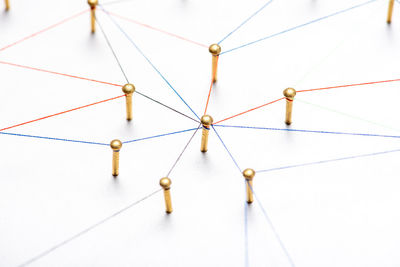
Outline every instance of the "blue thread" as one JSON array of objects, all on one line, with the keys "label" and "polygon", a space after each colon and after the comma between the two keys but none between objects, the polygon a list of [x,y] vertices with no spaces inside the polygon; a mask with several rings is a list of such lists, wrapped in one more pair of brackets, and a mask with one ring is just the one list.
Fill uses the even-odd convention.
[{"label": "blue thread", "polygon": [[108,146],[109,144],[104,143],[92,142],[88,141],[84,141],[68,139],[57,138],[40,136],[30,135],[21,134],[4,132],[0,132],[0,134],[16,136],[23,137],[27,137],[34,138],[51,140],[60,141],[71,142],[88,144],[92,144],[99,145]]},{"label": "blue thread", "polygon": [[213,126],[223,127],[234,128],[255,129],[265,130],[280,131],[298,132],[313,133],[330,134],[343,135],[364,136],[373,137],[394,138],[400,138],[400,136],[390,135],[371,134],[367,133],[355,133],[343,132],[323,131],[310,130],[296,129],[275,128],[259,127],[243,126],[219,125],[215,125]]},{"label": "blue thread", "polygon": [[245,257],[245,267],[249,267],[249,258],[248,239],[248,204],[246,200],[247,195],[246,188],[246,180],[244,180],[245,188],[245,192],[244,211],[244,245],[245,251],[244,249]]},{"label": "blue thread", "polygon": [[365,2],[349,8],[342,10],[326,16],[319,18],[303,24],[287,29],[278,33],[273,34],[268,36],[249,43],[245,44],[229,50],[220,53],[220,55],[245,47],[264,40],[283,34],[308,25],[315,23],[320,21],[340,14],[351,10],[368,4],[376,1],[378,0],[371,0],[366,2]]},{"label": "blue thread", "polygon": [[[295,266],[289,254],[279,236],[261,203],[258,199],[252,187],[245,180],[245,183],[247,183],[251,189],[259,205],[271,228],[281,247],[288,259],[292,267],[296,267]],[[217,136],[221,142],[240,172],[241,174],[241,170],[236,161],[227,147],[214,127],[214,125],[211,125]],[[248,234],[247,229],[247,206],[245,209],[245,247],[247,248],[248,244],[246,239]],[[248,266],[248,251],[245,251],[245,259],[246,267]]]},{"label": "blue thread", "polygon": [[237,168],[238,168],[239,172],[242,172],[238,164],[229,150],[223,141],[218,133],[214,127],[214,125],[211,125],[217,136],[230,156]]},{"label": "blue thread", "polygon": [[226,39],[240,28],[255,16],[260,12],[274,0],[270,0],[259,9],[243,22],[231,32],[227,35],[220,41],[217,43],[220,44]]},{"label": "blue thread", "polygon": [[251,190],[256,200],[262,211],[262,212],[275,236],[275,237],[279,243],[291,266],[294,267],[295,267],[295,265],[288,251],[282,241],[272,222],[269,217],[267,213],[257,196],[255,192],[254,193],[254,189],[247,180],[246,182],[247,184]]},{"label": "blue thread", "polygon": [[136,139],[124,142],[123,142],[124,144],[129,143],[145,140],[154,138],[166,136],[180,133],[196,130],[198,128],[193,128],[189,129],[173,132],[163,134],[147,137]]},{"label": "blue thread", "polygon": [[306,163],[286,166],[274,168],[264,170],[256,171],[258,173],[263,172],[267,172],[279,170],[306,166],[326,163],[340,161],[351,159],[374,156],[391,153],[396,152],[400,152],[400,148],[395,150],[384,151],[378,152],[358,155],[345,157],[334,159],[319,161]]},{"label": "blue thread", "polygon": [[142,51],[136,44],[129,36],[106,10],[100,5],[99,5],[101,8],[107,15],[110,19],[119,29],[132,44],[145,59],[167,84],[183,102],[198,119],[200,120],[200,119],[196,113],[194,111],[188,104],[175,89],[170,83],[161,73],[150,60]]}]

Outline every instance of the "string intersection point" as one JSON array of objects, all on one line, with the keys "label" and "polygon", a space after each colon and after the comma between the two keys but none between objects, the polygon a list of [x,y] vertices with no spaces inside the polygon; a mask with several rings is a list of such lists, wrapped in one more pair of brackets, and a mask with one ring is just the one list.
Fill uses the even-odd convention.
[{"label": "string intersection point", "polygon": [[121,32],[136,49],[145,59],[158,74],[164,81],[174,92],[181,100],[190,110],[196,117],[196,118],[200,120],[200,119],[197,114],[188,104],[176,90],[166,78],[161,73],[152,62],[143,52],[139,47],[132,39],[122,28],[109,13],[106,9],[100,5],[100,6],[102,10],[110,19]]}]

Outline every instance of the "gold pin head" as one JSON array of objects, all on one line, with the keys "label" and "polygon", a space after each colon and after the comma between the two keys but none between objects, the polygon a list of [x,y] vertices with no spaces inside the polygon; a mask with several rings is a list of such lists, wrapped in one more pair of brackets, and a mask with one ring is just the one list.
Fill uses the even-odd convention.
[{"label": "gold pin head", "polygon": [[247,170],[246,168],[243,172],[243,175],[246,180],[249,181],[253,180],[253,179],[255,175],[255,171],[253,169],[249,168]]},{"label": "gold pin head", "polygon": [[122,146],[122,142],[119,140],[116,139],[111,141],[110,146],[114,152],[118,152],[121,148]]},{"label": "gold pin head", "polygon": [[122,91],[126,94],[129,95],[134,93],[135,91],[135,86],[132,84],[126,84],[122,87]]},{"label": "gold pin head", "polygon": [[166,190],[170,189],[171,183],[172,183],[170,179],[167,177],[163,177],[165,178],[160,179],[160,186],[165,190]]},{"label": "gold pin head", "polygon": [[89,0],[87,1],[89,5],[93,8],[98,4],[98,0]]},{"label": "gold pin head", "polygon": [[220,45],[216,44],[213,44],[209,46],[209,51],[212,55],[217,56],[221,53],[221,49]]},{"label": "gold pin head", "polygon": [[212,125],[213,121],[213,118],[211,116],[207,115],[203,115],[201,118],[201,122],[204,127],[208,128]]},{"label": "gold pin head", "polygon": [[293,100],[296,94],[296,90],[292,88],[288,88],[284,90],[283,93],[285,97],[291,100]]}]

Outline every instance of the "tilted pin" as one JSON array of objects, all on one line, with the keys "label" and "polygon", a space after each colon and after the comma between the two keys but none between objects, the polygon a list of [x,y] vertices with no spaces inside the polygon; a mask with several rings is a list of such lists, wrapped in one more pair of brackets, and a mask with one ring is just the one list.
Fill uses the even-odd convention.
[{"label": "tilted pin", "polygon": [[7,12],[10,8],[9,0],[5,0],[5,9]]},{"label": "tilted pin", "polygon": [[243,175],[246,181],[246,187],[247,203],[251,204],[253,201],[253,179],[255,175],[255,171],[252,169],[248,168],[243,171]]},{"label": "tilted pin", "polygon": [[164,190],[164,196],[166,209],[166,213],[172,213],[173,209],[172,210],[172,205],[170,192],[171,180],[167,177],[163,177],[165,178],[160,179],[160,185]]},{"label": "tilted pin", "polygon": [[132,120],[132,96],[135,91],[135,86],[132,84],[126,84],[122,87],[122,91],[125,93],[126,99],[126,108],[127,120]]},{"label": "tilted pin", "polygon": [[217,44],[213,44],[209,46],[209,51],[212,55],[212,81],[214,84],[217,80],[217,76],[218,62],[219,56],[221,52],[221,47]]},{"label": "tilted pin", "polygon": [[208,148],[208,139],[210,128],[213,122],[213,118],[212,117],[208,115],[205,115],[201,117],[201,121],[203,128],[202,132],[201,147],[201,152],[207,152]]},{"label": "tilted pin", "polygon": [[296,94],[296,90],[292,88],[288,88],[284,90],[283,93],[286,99],[286,117],[285,122],[288,126],[289,125],[292,123],[292,117],[293,101]]},{"label": "tilted pin", "polygon": [[392,19],[392,15],[393,11],[394,3],[395,0],[389,0],[388,14],[387,17],[387,23],[390,24]]},{"label": "tilted pin", "polygon": [[91,11],[91,32],[94,33],[95,31],[95,25],[96,19],[95,15],[96,7],[98,4],[98,0],[89,0],[87,1],[90,7]]},{"label": "tilted pin", "polygon": [[119,153],[122,146],[122,142],[119,140],[116,139],[111,141],[110,146],[111,147],[113,151],[112,166],[112,175],[114,176],[118,176],[119,174]]}]

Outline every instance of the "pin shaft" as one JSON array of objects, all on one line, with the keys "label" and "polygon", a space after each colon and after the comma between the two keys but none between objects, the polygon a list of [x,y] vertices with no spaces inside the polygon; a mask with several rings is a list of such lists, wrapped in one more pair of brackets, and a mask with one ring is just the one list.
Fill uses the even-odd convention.
[{"label": "pin shaft", "polygon": [[112,168],[112,175],[114,176],[118,176],[119,174],[119,151],[113,151]]},{"label": "pin shaft", "polygon": [[169,188],[167,189],[165,189],[164,192],[165,203],[166,209],[166,213],[172,213],[173,209],[172,208],[172,204],[170,190]]},{"label": "pin shaft", "polygon": [[127,116],[127,120],[132,120],[132,94],[127,94],[126,97],[126,108]]},{"label": "pin shaft", "polygon": [[253,179],[255,175],[256,174],[254,170],[250,168],[243,170],[243,175],[245,179],[246,183],[246,193],[247,203],[249,204],[253,203],[254,199],[253,201]]},{"label": "pin shaft", "polygon": [[391,23],[393,10],[394,4],[394,0],[389,0],[389,5],[388,9],[387,22],[388,23],[390,24]]},{"label": "pin shaft", "polygon": [[293,104],[293,100],[291,100],[287,98],[286,99],[286,117],[285,122],[288,126],[289,125],[292,123],[292,114]]},{"label": "pin shaft", "polygon": [[251,180],[247,180],[246,183],[246,187],[247,199],[247,203],[253,203],[254,199],[253,201],[253,191],[252,193],[253,181]]},{"label": "pin shaft", "polygon": [[90,7],[91,9],[91,32],[94,33],[95,33],[95,14],[96,6],[92,6]]},{"label": "pin shaft", "polygon": [[214,84],[217,80],[218,63],[219,55],[212,55],[212,80]]},{"label": "pin shaft", "polygon": [[203,128],[202,132],[201,147],[201,152],[207,152],[208,150],[208,143],[209,131],[209,127],[208,129],[204,127]]},{"label": "pin shaft", "polygon": [[5,0],[5,9],[7,10],[11,9],[10,8],[9,0]]}]

